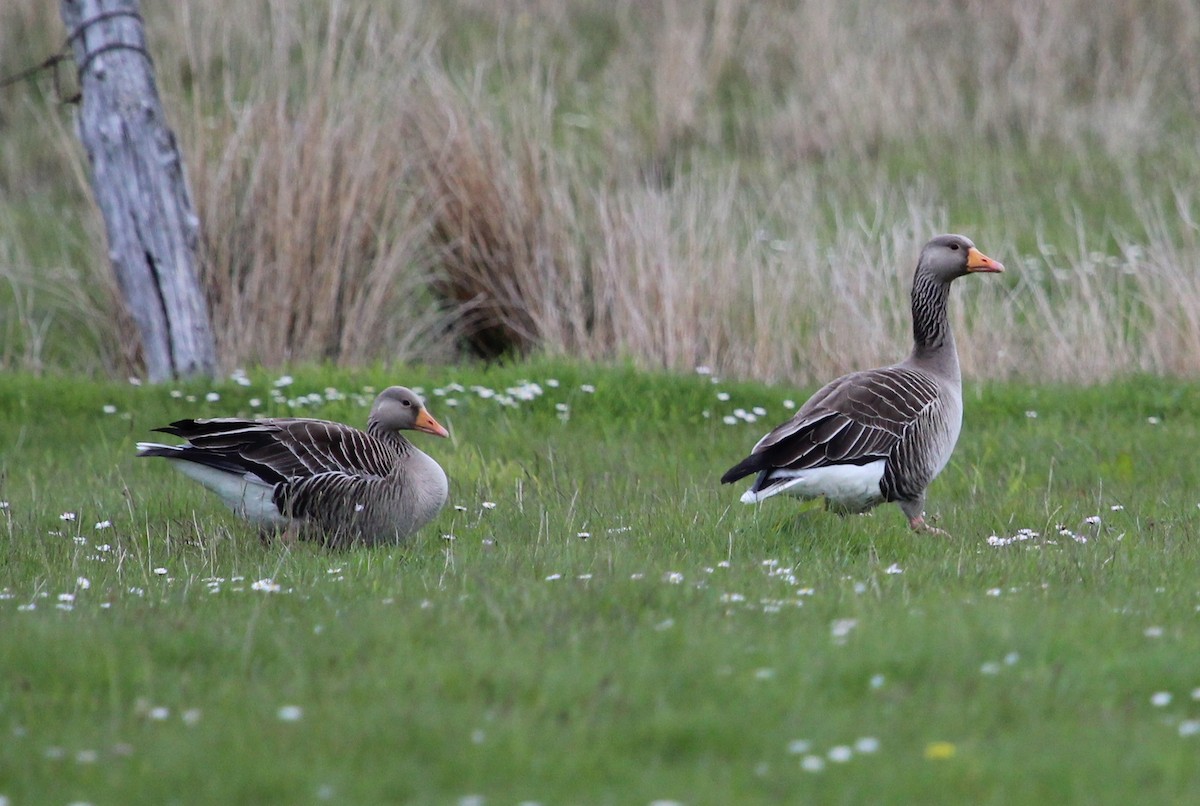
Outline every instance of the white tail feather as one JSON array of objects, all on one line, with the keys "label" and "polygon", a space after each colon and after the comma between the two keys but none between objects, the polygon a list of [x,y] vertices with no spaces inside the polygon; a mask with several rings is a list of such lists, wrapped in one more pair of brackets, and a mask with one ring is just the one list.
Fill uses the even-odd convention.
[{"label": "white tail feather", "polygon": [[775,470],[772,475],[772,484],[758,491],[747,490],[740,499],[745,504],[758,503],[770,497],[784,493],[804,499],[824,497],[835,507],[849,511],[862,511],[882,502],[883,498],[879,483],[883,475],[885,464],[883,459],[863,465],[834,465],[797,471]]},{"label": "white tail feather", "polygon": [[[252,474],[241,475],[185,460],[166,457],[175,469],[217,494],[234,512],[253,522],[271,525],[285,525],[289,520],[282,515],[272,500],[273,487]],[[144,445],[152,447],[171,447],[142,443],[139,449]]]}]

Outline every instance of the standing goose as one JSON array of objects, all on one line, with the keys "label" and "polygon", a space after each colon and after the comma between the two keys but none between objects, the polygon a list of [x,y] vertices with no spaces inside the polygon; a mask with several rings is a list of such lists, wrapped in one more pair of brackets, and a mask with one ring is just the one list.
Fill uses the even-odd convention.
[{"label": "standing goose", "polygon": [[751,474],[758,475],[741,500],[749,505],[783,492],[804,499],[824,496],[828,507],[843,514],[866,511],[883,502],[897,502],[914,530],[942,533],[924,522],[924,506],[927,487],[949,460],[960,432],[962,415],[961,371],[946,308],[951,281],[970,273],[1001,272],[1004,265],[982,254],[967,237],[950,234],[935,237],[922,249],[914,275],[911,297],[914,343],[911,355],[896,365],[847,374],[822,387],[802,406],[795,416],[760,439],[748,457],[723,474],[722,483],[731,483]]},{"label": "standing goose", "polygon": [[139,456],[168,458],[175,468],[214,492],[238,514],[270,531],[286,527],[285,536],[313,539],[334,547],[402,542],[438,514],[448,497],[448,478],[438,463],[402,436],[403,430],[417,430],[445,438],[449,432],[428,413],[419,397],[412,390],[394,385],[378,395],[369,414],[366,432],[339,423],[313,419],[280,418],[252,420],[233,418],[180,420],[156,430],[186,439],[185,445],[138,443]]}]

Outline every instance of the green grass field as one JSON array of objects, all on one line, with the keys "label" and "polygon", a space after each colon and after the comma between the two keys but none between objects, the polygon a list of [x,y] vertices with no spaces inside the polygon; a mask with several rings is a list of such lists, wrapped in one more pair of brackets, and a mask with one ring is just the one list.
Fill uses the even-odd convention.
[{"label": "green grass field", "polygon": [[[1194,0],[1129,0],[1099,15],[1088,1],[847,3],[840,0],[598,3],[589,0],[259,3],[142,3],[156,80],[190,179],[221,366],[271,366],[219,382],[153,387],[110,380],[145,371],[112,271],[76,128],[70,65],[0,88],[0,806],[151,803],[686,804],[803,803],[1200,803],[1200,331],[1200,80],[1200,33]],[[894,360],[909,342],[908,283],[919,246],[938,231],[967,233],[1009,272],[956,290],[952,310],[967,379],[965,428],[954,460],[930,490],[929,514],[951,539],[912,535],[896,506],[846,520],[786,499],[748,508],[717,478],[816,386],[842,372]],[[320,416],[363,425],[372,392],[394,382],[421,387],[452,440],[418,439],[449,471],[453,504],[408,547],[344,552],[265,544],[207,493],[159,462],[134,458],[134,444],[174,418],[239,414]],[[0,82],[44,61],[67,41],[57,3],[0,2]],[[507,341],[520,362],[480,366]],[[497,333],[497,348],[469,347],[479,328]],[[697,363],[742,380],[715,382]]]},{"label": "green grass field", "polygon": [[[1192,448],[1200,437],[1199,384],[1148,379],[1086,389],[968,384],[965,428],[953,461],[931,489],[930,511],[952,539],[912,535],[894,505],[846,520],[788,500],[748,508],[717,477],[810,391],[545,362],[501,367],[384,371],[298,370],[291,385],[275,387],[280,374],[252,373],[249,383],[160,387],[0,375],[0,671],[0,803],[690,803],[1190,803],[1200,801],[1199,473]],[[264,545],[209,494],[160,463],[132,456],[149,429],[181,416],[294,411],[361,424],[370,390],[394,381],[424,387],[432,412],[453,431],[453,440],[421,440],[451,475],[453,504],[409,548],[332,552]]]}]

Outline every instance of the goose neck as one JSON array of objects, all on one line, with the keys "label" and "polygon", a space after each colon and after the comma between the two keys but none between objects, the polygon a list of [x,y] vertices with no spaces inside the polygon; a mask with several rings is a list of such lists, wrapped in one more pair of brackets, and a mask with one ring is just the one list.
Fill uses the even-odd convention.
[{"label": "goose neck", "polygon": [[957,357],[955,343],[948,316],[948,297],[950,284],[939,280],[924,272],[917,272],[912,289],[912,312],[914,347],[912,359],[927,362],[952,364],[957,368]]},{"label": "goose neck", "polygon": [[402,435],[396,431],[385,427],[373,418],[368,419],[367,433],[371,436],[385,443],[394,447],[402,453],[407,453],[411,447],[411,443]]}]

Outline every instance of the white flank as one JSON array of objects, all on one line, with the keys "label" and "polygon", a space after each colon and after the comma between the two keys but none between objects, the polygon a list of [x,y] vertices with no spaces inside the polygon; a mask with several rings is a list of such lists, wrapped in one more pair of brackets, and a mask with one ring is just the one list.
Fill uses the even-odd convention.
[{"label": "white flank", "polygon": [[835,465],[798,471],[776,470],[773,475],[773,484],[760,491],[748,490],[741,498],[742,503],[753,504],[779,494],[786,494],[804,499],[824,497],[835,507],[849,511],[863,511],[883,501],[879,484],[884,472],[885,460],[878,460],[865,465]]},{"label": "white flank", "polygon": [[[166,457],[175,469],[217,494],[234,512],[253,522],[271,525],[282,525],[288,523],[288,519],[283,517],[272,501],[272,486],[252,474],[240,475],[182,459]],[[138,450],[175,447],[151,443],[138,443]]]}]

